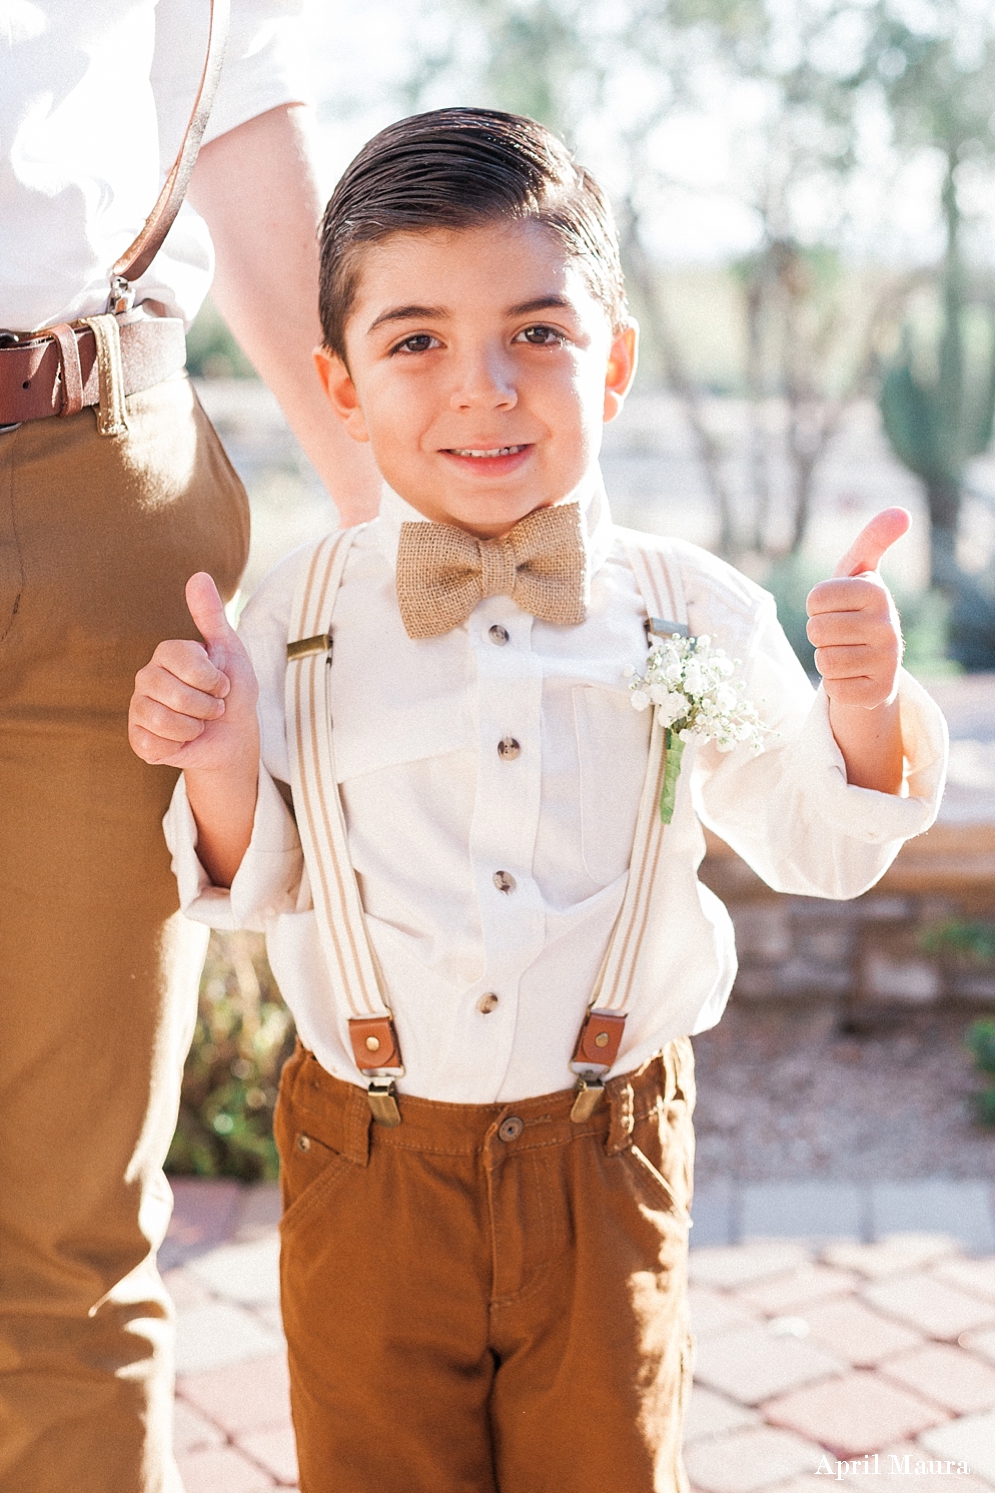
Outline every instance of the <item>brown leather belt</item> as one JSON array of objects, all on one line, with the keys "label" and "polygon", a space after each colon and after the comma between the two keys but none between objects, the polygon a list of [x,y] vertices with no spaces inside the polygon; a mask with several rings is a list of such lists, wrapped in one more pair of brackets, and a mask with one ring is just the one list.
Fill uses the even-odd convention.
[{"label": "brown leather belt", "polygon": [[[0,427],[77,411],[99,403],[99,382],[95,336],[89,325],[65,326],[19,336],[14,345],[2,345],[12,334],[0,332]],[[184,367],[186,354],[183,322],[176,318],[141,318],[130,321],[123,318],[119,324],[126,396],[152,387]],[[73,357],[73,343],[79,364]]]}]

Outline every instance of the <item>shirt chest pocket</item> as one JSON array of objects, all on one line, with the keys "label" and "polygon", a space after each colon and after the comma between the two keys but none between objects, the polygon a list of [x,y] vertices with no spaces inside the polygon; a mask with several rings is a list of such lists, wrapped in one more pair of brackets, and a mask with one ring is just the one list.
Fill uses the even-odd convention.
[{"label": "shirt chest pocket", "polygon": [[608,885],[624,873],[629,866],[638,812],[646,774],[652,713],[634,711],[627,693],[593,686],[576,686],[571,691],[578,760],[582,856],[587,873],[598,885]]}]

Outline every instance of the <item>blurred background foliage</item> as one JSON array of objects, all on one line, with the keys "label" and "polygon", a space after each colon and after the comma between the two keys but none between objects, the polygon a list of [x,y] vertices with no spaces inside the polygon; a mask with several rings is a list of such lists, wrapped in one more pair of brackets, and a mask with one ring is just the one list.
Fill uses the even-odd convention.
[{"label": "blurred background foliage", "polygon": [[262,935],[246,933],[225,934],[214,931],[202,977],[195,1034],[185,1070],[178,1123],[166,1164],[167,1173],[234,1177],[245,1181],[274,1180],[280,1170],[271,1128],[280,1072],[296,1041],[291,1016],[284,1005],[268,965]]}]

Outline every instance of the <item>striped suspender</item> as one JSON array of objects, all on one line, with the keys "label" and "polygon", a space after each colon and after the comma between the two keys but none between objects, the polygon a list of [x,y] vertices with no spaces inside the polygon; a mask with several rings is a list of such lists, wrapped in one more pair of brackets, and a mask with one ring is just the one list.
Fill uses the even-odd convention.
[{"label": "striped suspender", "polygon": [[344,992],[350,1014],[348,1024],[354,1059],[363,1075],[370,1077],[369,1098],[373,1114],[381,1124],[397,1124],[400,1118],[392,1080],[405,1072],[392,1016],[383,999],[349,850],[334,764],[329,691],[332,639],[328,629],[349,549],[359,530],[355,528],[330,534],[317,546],[299,584],[292,609],[287,658],[285,707],[292,789],[305,862],[308,869],[321,943],[330,970]]},{"label": "striped suspender", "polygon": [[[606,956],[575,1046],[571,1067],[578,1076],[577,1093],[571,1116],[577,1122],[587,1119],[601,1100],[604,1076],[617,1058],[638,962],[646,933],[661,856],[664,829],[659,810],[666,756],[663,730],[652,729],[649,756],[637,818],[627,888]],[[678,568],[656,549],[638,543],[640,536],[624,534],[623,543],[648,614],[647,633],[687,632],[686,605]]]}]

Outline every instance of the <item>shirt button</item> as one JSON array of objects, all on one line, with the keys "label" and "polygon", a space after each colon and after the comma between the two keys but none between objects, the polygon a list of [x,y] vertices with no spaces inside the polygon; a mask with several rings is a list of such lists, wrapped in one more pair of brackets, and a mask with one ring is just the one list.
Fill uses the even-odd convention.
[{"label": "shirt button", "polygon": [[477,1004],[478,1011],[486,1015],[493,1011],[499,1005],[499,998],[497,994],[493,992],[486,992],[480,999]]},{"label": "shirt button", "polygon": [[488,635],[493,644],[497,646],[504,646],[509,640],[509,634],[506,628],[499,624],[494,624],[488,630]]},{"label": "shirt button", "polygon": [[495,886],[500,892],[509,893],[515,889],[516,883],[514,877],[509,873],[505,871],[496,871],[492,878]]},{"label": "shirt button", "polygon": [[498,1136],[504,1142],[509,1143],[518,1139],[524,1130],[524,1121],[518,1116],[508,1116],[498,1127]]},{"label": "shirt button", "polygon": [[497,749],[499,756],[502,760],[514,760],[521,754],[521,748],[519,742],[512,737],[507,736],[498,743]]}]

